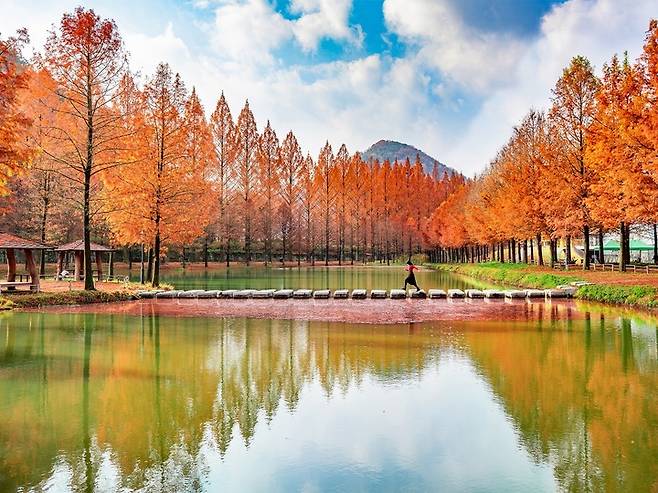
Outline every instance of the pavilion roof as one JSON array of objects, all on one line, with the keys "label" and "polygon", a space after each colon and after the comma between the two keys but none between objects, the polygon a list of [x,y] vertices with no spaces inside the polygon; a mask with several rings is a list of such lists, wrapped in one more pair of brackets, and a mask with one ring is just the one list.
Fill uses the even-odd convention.
[{"label": "pavilion roof", "polygon": [[[55,248],[55,251],[84,251],[84,241],[81,239],[61,245]],[[90,244],[90,248],[92,252],[109,252],[114,250],[107,246],[91,242]]]},{"label": "pavilion roof", "polygon": [[51,248],[41,243],[26,239],[20,237],[9,233],[4,232],[0,232],[0,249],[14,248],[15,249],[27,249],[42,250],[49,249]]}]

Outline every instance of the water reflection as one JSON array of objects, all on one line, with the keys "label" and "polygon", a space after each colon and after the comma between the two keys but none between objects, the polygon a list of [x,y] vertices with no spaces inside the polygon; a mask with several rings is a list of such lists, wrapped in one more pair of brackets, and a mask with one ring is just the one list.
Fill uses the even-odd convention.
[{"label": "water reflection", "polygon": [[9,314],[0,322],[4,341],[0,346],[0,490],[111,491],[122,489],[171,491],[342,489],[495,490],[651,491],[658,486],[658,433],[656,331],[631,319],[542,304],[527,305],[528,322],[462,322],[379,326],[291,321],[150,317],[89,314]]}]

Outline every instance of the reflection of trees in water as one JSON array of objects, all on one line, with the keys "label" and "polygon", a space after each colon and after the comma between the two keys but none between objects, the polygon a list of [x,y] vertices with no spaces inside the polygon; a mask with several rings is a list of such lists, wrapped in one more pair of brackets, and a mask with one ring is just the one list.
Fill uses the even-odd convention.
[{"label": "reflection of trees in water", "polygon": [[552,461],[555,465],[554,474],[562,489],[573,491],[651,491],[657,487],[658,465],[655,460],[658,455],[658,408],[655,404],[658,391],[657,364],[651,342],[632,337],[630,320],[624,319],[616,326],[612,320],[586,313],[584,320],[574,320],[567,313],[558,321],[556,307],[550,308],[541,304],[532,308],[542,330],[540,334],[524,331],[525,325],[518,323],[505,323],[486,331],[465,333],[467,347],[475,364],[486,379],[517,427],[522,442],[536,462]]},{"label": "reflection of trees in water", "polygon": [[[387,380],[413,377],[424,369],[439,340],[418,327],[358,326],[347,324],[310,324],[298,321],[172,318],[42,314],[15,314],[8,319],[6,346],[0,346],[0,404],[3,420],[0,424],[0,443],[8,445],[0,451],[0,490],[14,490],[21,486],[44,485],[55,468],[69,477],[69,484],[77,491],[92,491],[100,474],[115,474],[122,487],[173,490],[199,489],[209,465],[200,462],[207,456],[201,448],[215,449],[222,457],[237,435],[249,447],[259,420],[271,421],[281,406],[294,413],[304,385],[316,379],[329,396],[361,382],[365,375]],[[38,330],[25,330],[25,326],[37,326]]]}]

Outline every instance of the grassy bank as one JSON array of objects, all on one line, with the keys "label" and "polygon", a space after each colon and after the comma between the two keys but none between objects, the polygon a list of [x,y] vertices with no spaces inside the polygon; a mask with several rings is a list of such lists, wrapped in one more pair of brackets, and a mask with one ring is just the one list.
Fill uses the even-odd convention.
[{"label": "grassy bank", "polygon": [[493,262],[488,263],[474,264],[425,264],[429,267],[433,269],[453,272],[464,275],[501,284],[530,288],[544,289],[553,288],[562,284],[567,284],[576,280],[580,280],[579,278],[572,276],[557,275],[551,272],[533,271],[531,266],[519,264],[512,264]]},{"label": "grassy bank", "polygon": [[43,292],[31,294],[17,294],[3,295],[0,299],[0,309],[25,308],[36,308],[44,306],[59,305],[73,305],[125,301],[135,299],[133,292],[128,290],[112,291],[91,291],[75,290],[77,291],[57,292]]},{"label": "grassy bank", "polygon": [[645,283],[654,282],[653,278],[631,277],[610,272],[607,280],[598,272],[595,279],[587,272],[561,272],[557,274],[548,269],[527,265],[490,262],[479,264],[426,264],[429,268],[456,273],[501,284],[530,288],[546,289],[581,280],[590,280],[597,283],[593,285],[579,287],[575,298],[589,301],[638,307],[643,308],[658,308],[658,288]]}]

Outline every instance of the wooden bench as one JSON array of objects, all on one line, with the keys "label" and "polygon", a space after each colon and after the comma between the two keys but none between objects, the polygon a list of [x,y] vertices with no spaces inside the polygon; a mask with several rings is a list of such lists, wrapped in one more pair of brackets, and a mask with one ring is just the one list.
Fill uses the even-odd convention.
[{"label": "wooden bench", "polygon": [[6,291],[11,290],[14,288],[21,287],[25,286],[30,288],[31,291],[35,291],[39,289],[30,282],[12,281],[4,281],[0,283],[0,292],[4,290]]}]

